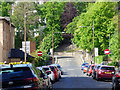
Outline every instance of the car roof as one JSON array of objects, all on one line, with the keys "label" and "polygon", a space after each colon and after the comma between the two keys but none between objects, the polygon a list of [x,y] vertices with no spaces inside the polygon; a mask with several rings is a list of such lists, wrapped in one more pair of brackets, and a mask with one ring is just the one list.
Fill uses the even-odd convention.
[{"label": "car roof", "polygon": [[42,70],[42,67],[36,67],[41,70]]},{"label": "car roof", "polygon": [[42,68],[49,68],[49,66],[42,66]]},{"label": "car roof", "polygon": [[[12,65],[14,67],[12,68],[17,67],[29,67],[33,65],[31,64],[15,64],[17,65]],[[11,65],[10,65],[6,64],[8,65],[0,65],[3,67],[0,67],[0,68],[4,69],[5,68],[11,68]]]},{"label": "car roof", "polygon": [[53,66],[61,66],[58,64],[50,64]]},{"label": "car roof", "polygon": [[114,67],[114,66],[102,65],[100,66],[103,67]]}]

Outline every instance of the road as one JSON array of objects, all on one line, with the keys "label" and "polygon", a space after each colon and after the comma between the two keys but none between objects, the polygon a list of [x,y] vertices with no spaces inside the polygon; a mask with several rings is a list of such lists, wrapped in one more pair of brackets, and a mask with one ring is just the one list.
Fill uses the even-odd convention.
[{"label": "road", "polygon": [[112,85],[111,82],[112,81],[97,81],[92,79],[92,77],[89,77],[82,73],[81,69],[80,67],[82,62],[81,61],[79,58],[68,56],[59,56],[58,59],[58,63],[61,65],[64,72],[64,75],[62,75],[62,79],[61,79],[57,82],[53,84],[53,89],[68,89],[66,88],[72,89],[76,89],[74,88],[81,89],[79,88],[84,89],[89,89],[94,90],[92,89],[97,90],[95,89],[99,90],[98,89],[102,90],[104,89],[111,90]]}]

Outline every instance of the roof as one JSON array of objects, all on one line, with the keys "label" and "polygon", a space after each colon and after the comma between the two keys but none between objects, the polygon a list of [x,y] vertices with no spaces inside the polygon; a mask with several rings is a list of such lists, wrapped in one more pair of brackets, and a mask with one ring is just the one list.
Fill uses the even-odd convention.
[{"label": "roof", "polygon": [[[11,49],[9,53],[8,58],[17,58],[24,59],[24,57],[25,53],[21,50],[17,49]],[[27,53],[27,58],[34,58],[34,57],[28,54]]]},{"label": "roof", "polygon": [[[10,24],[10,17],[1,17],[0,15],[0,20],[4,20],[8,23]],[[12,23],[11,25],[14,27],[15,27]]]}]

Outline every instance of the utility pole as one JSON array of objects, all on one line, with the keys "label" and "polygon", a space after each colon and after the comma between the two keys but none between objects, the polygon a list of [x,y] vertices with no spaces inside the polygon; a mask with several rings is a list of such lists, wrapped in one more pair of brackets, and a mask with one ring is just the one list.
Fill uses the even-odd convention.
[{"label": "utility pole", "polygon": [[94,19],[93,22],[93,61],[95,65],[95,59],[94,48]]},{"label": "utility pole", "polygon": [[54,64],[54,36],[53,27],[52,30],[52,64]]},{"label": "utility pole", "polygon": [[24,35],[25,47],[25,56],[24,54],[25,58],[24,56],[25,63],[26,65],[26,9],[25,11],[26,8],[24,3],[24,31],[25,29]]}]

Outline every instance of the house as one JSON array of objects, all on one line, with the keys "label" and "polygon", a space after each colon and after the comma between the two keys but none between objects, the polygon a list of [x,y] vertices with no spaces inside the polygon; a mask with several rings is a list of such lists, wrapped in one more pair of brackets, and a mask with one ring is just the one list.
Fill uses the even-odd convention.
[{"label": "house", "polygon": [[[14,32],[15,26],[12,24],[11,23],[10,17],[0,17],[0,62],[2,62],[6,61],[6,63],[13,62],[17,62],[24,61],[24,55],[25,55],[23,51],[18,49],[15,49],[15,33]],[[30,58],[28,57],[33,58],[35,58],[31,56],[28,54],[27,53],[27,58]]]},{"label": "house", "polygon": [[3,61],[9,62],[8,55],[10,51],[11,48],[15,48],[15,36],[14,32],[15,26],[14,25],[10,23],[10,17],[0,17],[0,62],[5,62]]}]

